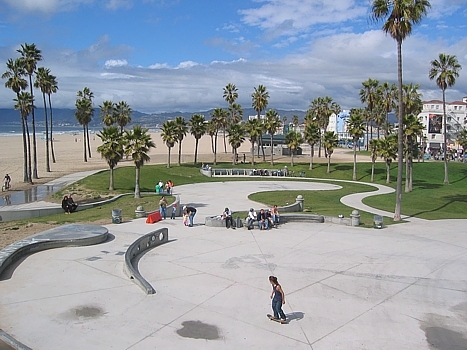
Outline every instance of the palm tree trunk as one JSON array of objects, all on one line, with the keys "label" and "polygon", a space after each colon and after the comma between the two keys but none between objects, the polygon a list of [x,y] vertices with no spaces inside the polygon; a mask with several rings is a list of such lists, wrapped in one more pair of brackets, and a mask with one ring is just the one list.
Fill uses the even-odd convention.
[{"label": "palm tree trunk", "polygon": [[[409,154],[409,150],[406,151],[405,161],[406,165],[405,166],[405,179],[406,177],[405,186],[405,193],[406,193],[410,192],[409,187]],[[407,145],[407,149],[409,147],[408,143]]]},{"label": "palm tree trunk", "polygon": [[372,163],[371,174],[371,182],[374,182],[374,174],[375,164],[375,160],[372,159]]},{"label": "palm tree trunk", "polygon": [[409,174],[409,191],[411,192],[413,189],[413,160],[411,156],[409,164],[410,169]]},{"label": "palm tree trunk", "polygon": [[83,125],[83,138],[84,154],[84,162],[87,162],[87,158],[86,141],[86,127],[87,126]]},{"label": "palm tree trunk", "polygon": [[[33,173],[32,177],[35,179],[38,179],[37,160],[37,146],[36,139],[35,118],[35,107],[33,107],[32,110],[32,123],[33,143]],[[33,76],[29,75],[30,91],[30,93],[34,101],[33,85],[32,82],[32,77]]]},{"label": "palm tree trunk", "polygon": [[48,132],[48,126],[47,107],[46,102],[45,93],[43,93],[44,112],[45,118],[45,133],[46,139],[45,143],[46,149],[46,172],[50,172],[50,158],[49,151]]},{"label": "palm tree trunk", "polygon": [[171,147],[168,147],[168,155],[167,164],[167,168],[170,168],[171,152]]},{"label": "palm tree trunk", "polygon": [[251,142],[252,147],[251,150],[252,159],[251,162],[252,165],[255,165],[255,159],[254,148],[255,142]]},{"label": "palm tree trunk", "polygon": [[29,178],[28,175],[28,165],[27,161],[28,157],[28,152],[27,145],[26,132],[25,121],[23,117],[21,115],[22,125],[23,145],[23,155],[24,161],[23,178],[23,182],[27,183]]},{"label": "palm tree trunk", "polygon": [[322,145],[321,138],[320,136],[319,142],[318,157],[321,158],[321,151]]},{"label": "palm tree trunk", "polygon": [[402,51],[401,53],[402,40],[397,38],[398,69],[398,92],[399,98],[398,133],[398,168],[397,175],[396,198],[396,203],[395,208],[394,221],[400,221],[401,219],[402,186],[403,162],[403,122],[404,110],[403,97],[402,74]]},{"label": "palm tree trunk", "polygon": [[261,144],[261,148],[262,152],[263,162],[265,162],[265,158],[264,145],[262,140],[262,136],[261,134],[260,140]]},{"label": "palm tree trunk", "polygon": [[224,149],[224,153],[227,153],[226,146],[226,130],[224,125],[223,129],[223,133]]},{"label": "palm tree trunk", "polygon": [[354,140],[354,144],[353,146],[354,150],[353,159],[353,181],[355,181],[357,180],[356,169],[356,140]]},{"label": "palm tree trunk", "polygon": [[237,149],[235,148],[233,148],[233,159],[232,164],[234,165],[238,164],[236,163],[237,153]]},{"label": "palm tree trunk", "polygon": [[292,149],[291,151],[291,165],[293,168],[294,164],[294,153]]},{"label": "palm tree trunk", "polygon": [[179,140],[178,155],[178,164],[180,167],[181,163],[181,152],[182,142],[183,141]]},{"label": "palm tree trunk", "polygon": [[27,121],[25,118],[26,134],[27,139],[28,157],[28,181],[31,185],[33,183],[32,179],[32,175],[31,156],[31,146],[29,130]]},{"label": "palm tree trunk", "polygon": [[328,158],[327,167],[327,172],[329,175],[330,171],[330,162],[331,158],[329,154]]},{"label": "palm tree trunk", "polygon": [[88,153],[90,159],[93,156],[91,155],[90,140],[89,133],[88,124],[86,124],[86,129],[87,141]]},{"label": "palm tree trunk", "polygon": [[53,130],[52,132],[53,126],[53,112],[51,102],[51,98],[49,93],[48,97],[49,101],[50,119],[50,142],[51,150],[52,162],[55,163],[56,163],[55,155],[54,151],[53,142]]},{"label": "palm tree trunk", "polygon": [[198,146],[199,139],[197,138],[195,138],[195,150],[194,161],[194,165],[196,165],[197,164],[197,160]]},{"label": "palm tree trunk", "polygon": [[443,142],[444,152],[444,170],[445,168],[444,184],[449,184],[448,166],[447,153],[447,124],[446,110],[445,95],[445,89],[442,90],[443,94],[443,126],[444,138]]},{"label": "palm tree trunk", "polygon": [[218,136],[216,131],[214,142],[214,165],[217,165],[217,146]]},{"label": "palm tree trunk", "polygon": [[110,175],[109,190],[112,191],[114,190],[114,168],[112,167],[110,167]]},{"label": "palm tree trunk", "polygon": [[273,151],[273,134],[270,135],[271,147],[271,166],[274,166]]},{"label": "palm tree trunk", "polygon": [[135,189],[135,193],[134,198],[141,198],[140,193],[140,167],[136,166],[136,170]]},{"label": "palm tree trunk", "polygon": [[390,162],[389,164],[386,160],[386,166],[387,174],[386,183],[390,183]]},{"label": "palm tree trunk", "polygon": [[314,149],[314,145],[310,145],[311,148],[310,153],[310,163],[309,170],[312,170],[313,168],[313,163]]}]

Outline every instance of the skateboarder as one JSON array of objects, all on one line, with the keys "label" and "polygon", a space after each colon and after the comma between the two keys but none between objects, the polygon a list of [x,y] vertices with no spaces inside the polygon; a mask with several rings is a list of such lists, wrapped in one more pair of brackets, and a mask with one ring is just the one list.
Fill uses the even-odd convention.
[{"label": "skateboarder", "polygon": [[270,316],[270,319],[276,321],[280,321],[280,323],[286,323],[286,316],[282,309],[282,305],[285,304],[285,295],[283,290],[278,282],[277,277],[273,276],[269,276],[269,281],[272,286],[272,292],[270,297],[272,300],[272,307],[274,316]]}]

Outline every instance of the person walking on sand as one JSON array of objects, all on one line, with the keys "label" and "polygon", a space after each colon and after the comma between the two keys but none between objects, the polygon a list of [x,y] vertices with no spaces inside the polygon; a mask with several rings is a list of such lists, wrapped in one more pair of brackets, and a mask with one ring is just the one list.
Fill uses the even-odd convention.
[{"label": "person walking on sand", "polygon": [[270,297],[272,300],[272,307],[274,316],[269,317],[272,320],[280,320],[280,323],[286,323],[286,316],[282,309],[282,305],[285,304],[285,294],[281,286],[278,282],[277,277],[273,276],[269,276],[269,281],[272,286],[272,292]]}]

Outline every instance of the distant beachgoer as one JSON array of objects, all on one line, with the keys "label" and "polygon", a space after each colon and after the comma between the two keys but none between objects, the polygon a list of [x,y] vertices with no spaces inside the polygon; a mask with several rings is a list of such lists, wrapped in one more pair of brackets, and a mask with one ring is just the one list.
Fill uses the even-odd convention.
[{"label": "distant beachgoer", "polygon": [[68,204],[70,213],[71,213],[75,211],[76,211],[76,210],[78,206],[79,205],[75,203],[71,195],[69,195],[68,198]]},{"label": "distant beachgoer", "polygon": [[231,226],[234,230],[235,227],[234,226],[233,220],[232,213],[230,209],[226,207],[223,213],[222,212],[222,217],[225,221],[226,227],[228,230]]},{"label": "distant beachgoer", "polygon": [[172,208],[171,215],[171,219],[175,219],[176,212],[177,208],[177,204],[175,203],[173,203]]}]

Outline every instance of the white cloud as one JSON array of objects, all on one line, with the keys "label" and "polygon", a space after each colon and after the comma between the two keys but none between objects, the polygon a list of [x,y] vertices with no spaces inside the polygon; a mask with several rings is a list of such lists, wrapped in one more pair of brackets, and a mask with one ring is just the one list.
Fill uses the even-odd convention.
[{"label": "white cloud", "polygon": [[185,62],[181,62],[176,68],[177,69],[186,69],[194,67],[199,65],[198,63],[191,61],[183,61]]},{"label": "white cloud", "polygon": [[2,0],[0,3],[3,2],[11,7],[21,11],[30,12],[34,12],[36,11],[44,13],[52,13],[59,12],[68,11],[82,4],[94,3],[94,0]]},{"label": "white cloud", "polygon": [[104,64],[104,66],[105,68],[120,67],[128,65],[128,64],[127,60],[118,60],[110,59],[112,60],[107,60]]}]

